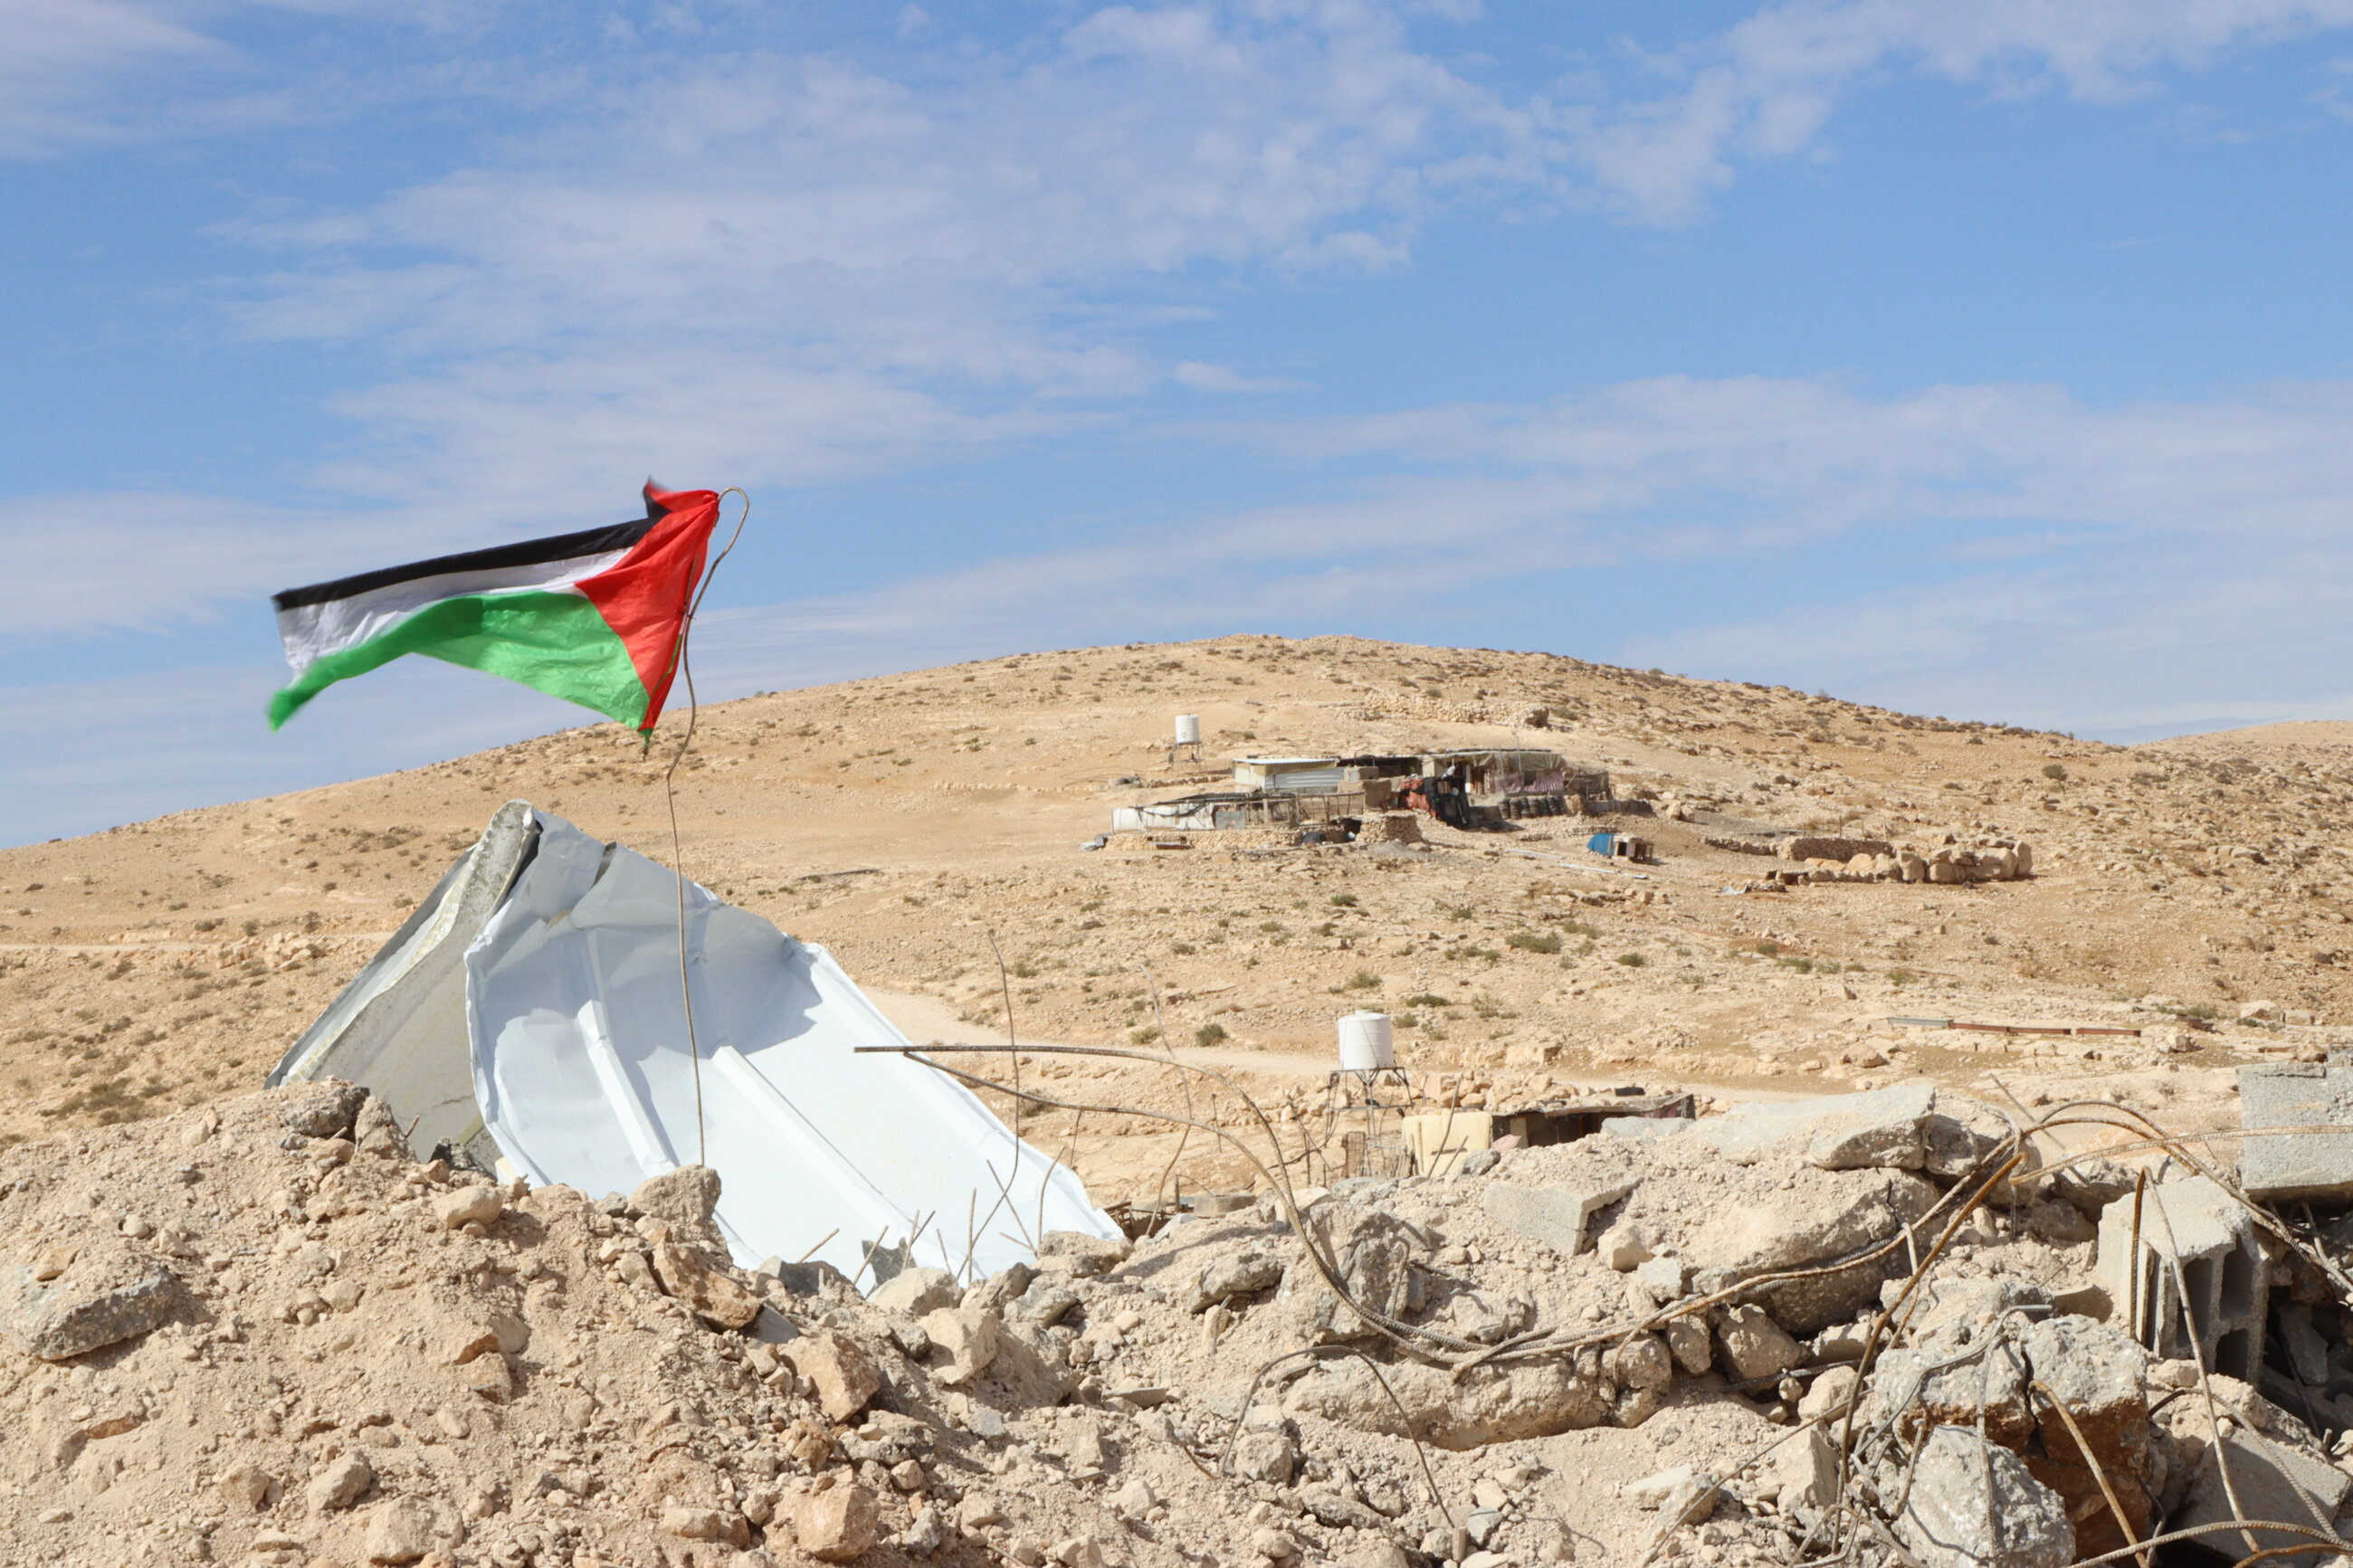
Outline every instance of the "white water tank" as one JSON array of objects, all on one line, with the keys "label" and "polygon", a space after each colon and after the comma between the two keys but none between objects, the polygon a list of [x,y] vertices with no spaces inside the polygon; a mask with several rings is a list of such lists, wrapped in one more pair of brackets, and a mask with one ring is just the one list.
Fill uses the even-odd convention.
[{"label": "white water tank", "polygon": [[1341,1016],[1338,1022],[1338,1052],[1341,1070],[1366,1072],[1394,1068],[1394,1026],[1390,1016],[1380,1012],[1360,1011]]},{"label": "white water tank", "polygon": [[1202,742],[1199,716],[1191,714],[1178,714],[1175,720],[1175,742],[1179,745],[1198,745]]}]

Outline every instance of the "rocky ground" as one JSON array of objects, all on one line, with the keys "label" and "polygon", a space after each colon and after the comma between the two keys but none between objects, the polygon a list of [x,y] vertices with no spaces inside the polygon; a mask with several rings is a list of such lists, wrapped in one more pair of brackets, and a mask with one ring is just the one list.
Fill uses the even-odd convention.
[{"label": "rocky ground", "polygon": [[[1451,1175],[1282,1189],[1243,1209],[1183,1218],[1132,1246],[1057,1234],[1029,1264],[971,1283],[913,1268],[860,1291],[824,1265],[731,1265],[708,1218],[718,1178],[693,1166],[623,1195],[506,1185],[410,1157],[390,1112],[362,1091],[331,1082],[252,1094],[0,1155],[0,1536],[11,1563],[752,1568],[795,1562],[1271,1568],[1852,1561],[2059,1565],[2230,1513],[2221,1450],[2248,1518],[2327,1530],[2353,1481],[2323,1447],[2334,1414],[2302,1422],[2242,1382],[2149,1356],[2116,1329],[2094,1265],[2093,1215],[2132,1203],[2120,1165],[2038,1169],[1999,1111],[1922,1085],[1607,1132],[1576,1144],[1484,1154]],[[2279,1296],[2327,1301],[2320,1274],[2281,1248]],[[2341,1357],[2342,1322],[2296,1320]]]},{"label": "rocky ground", "polygon": [[[1157,1060],[1025,1057],[1024,1134],[1073,1163],[1105,1204],[1227,1193],[1117,1258],[1043,1258],[1038,1279],[849,1285],[699,1255],[691,1203],[479,1190],[388,1145],[358,1106],[303,1131],[299,1097],[249,1096],[269,1067],[510,796],[664,856],[670,723],[650,755],[601,725],[400,774],[0,852],[0,1272],[22,1353],[5,1374],[7,1539],[25,1561],[703,1564],[817,1551],[829,1528],[872,1536],[865,1561],[1377,1563],[1782,1560],[1906,1530],[1904,1476],[1968,1471],[2035,1521],[2056,1509],[2086,1554],[2120,1507],[2137,1531],[2194,1506],[2205,1448],[2236,1430],[2327,1465],[2335,1395],[2289,1416],[2247,1385],[2151,1361],[2105,1323],[2090,1221],[2114,1191],[2048,1182],[1947,1215],[1968,1183],[1943,1154],[1824,1166],[1796,1149],[1736,1157],[1702,1133],[1516,1152],[1459,1177],[1345,1180],[1335,1140],[1365,1119],[1329,1082],[1334,1016],[1366,1005],[1391,1012],[1419,1106],[1493,1107],[1629,1082],[1695,1090],[1710,1129],[1734,1103],[1917,1085],[1972,1133],[2087,1099],[2114,1113],[2037,1135],[2037,1158],[2156,1158],[2117,1118],[2149,1115],[2228,1168],[2241,1065],[2316,1057],[2340,1038],[2352,889],[2329,828],[2353,791],[2353,737],[2308,724],[2130,748],[1525,654],[1241,637],[1034,656],[755,698],[707,709],[678,785],[689,874],[837,953],[914,1038],[1113,1045]],[[1477,835],[1423,822],[1425,846],[1301,845],[1268,831],[1083,848],[1124,805],[1215,785],[1227,754],[1508,743],[1516,738],[1604,768],[1650,817],[1531,820]],[[1949,1451],[1988,1407],[1914,1399],[1883,1375],[1851,1386],[1889,1405],[1841,1442],[1859,1512],[1821,1495],[1820,1391],[1870,1332],[1893,1251],[1842,1273],[1844,1293],[1725,1289],[1952,1217],[1960,1228],[1879,1342],[1896,1366],[1996,1357],[2114,1415],[2116,1507],[2094,1501],[2030,1390],[1984,1420],[1988,1453]],[[2025,844],[2032,875],[1998,882],[1769,881],[1780,863],[1716,846],[1765,828],[1885,842],[1906,852]],[[126,1335],[51,1358],[54,1297],[89,1285]],[[1582,848],[1600,826],[1653,838],[1653,864],[1609,866]],[[1171,769],[1164,739],[1176,712],[1203,716],[1209,765]],[[1225,1142],[1154,1121],[1188,1100]],[[1563,1231],[1559,1202],[1630,1183]],[[2101,1031],[2058,1034],[1931,1027],[1924,1020]],[[2337,1343],[2332,1292],[2302,1302]],[[1792,1240],[1773,1215],[1838,1218]]]}]

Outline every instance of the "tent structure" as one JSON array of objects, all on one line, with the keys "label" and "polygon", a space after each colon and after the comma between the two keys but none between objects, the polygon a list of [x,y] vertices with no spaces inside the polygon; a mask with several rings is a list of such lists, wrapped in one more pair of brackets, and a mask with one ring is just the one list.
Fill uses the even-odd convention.
[{"label": "tent structure", "polygon": [[680,879],[667,868],[520,802],[510,802],[427,899],[278,1065],[271,1084],[332,1076],[364,1084],[387,1100],[417,1148],[445,1144],[504,1173],[603,1194],[688,1163],[709,1163],[723,1178],[717,1221],[739,1263],[817,1257],[855,1277],[878,1250],[974,1278],[1027,1258],[1045,1230],[1120,1235],[1072,1173],[1019,1141],[965,1087],[899,1055],[855,1055],[855,1047],[907,1045],[823,947],[801,942],[695,884],[685,884],[682,966]]}]

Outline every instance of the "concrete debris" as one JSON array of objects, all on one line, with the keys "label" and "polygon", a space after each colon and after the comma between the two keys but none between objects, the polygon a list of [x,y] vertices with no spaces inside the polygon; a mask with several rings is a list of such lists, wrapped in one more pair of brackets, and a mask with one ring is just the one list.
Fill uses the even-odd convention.
[{"label": "concrete debris", "polygon": [[1937,1426],[1927,1432],[1910,1474],[1892,1473],[1882,1484],[1883,1498],[1900,1498],[1902,1505],[1894,1519],[1894,1532],[1924,1568],[2063,1568],[2076,1557],[2074,1531],[2060,1496],[2038,1481],[2019,1457],[1958,1426]]},{"label": "concrete debris", "polygon": [[2333,1051],[2324,1063],[2293,1062],[2242,1068],[2238,1072],[2242,1125],[2251,1132],[2270,1129],[2343,1127],[2343,1132],[2307,1131],[2244,1138],[2239,1154],[2239,1184],[2251,1198],[2268,1203],[2304,1199],[2341,1204],[2353,1199],[2353,1052]]},{"label": "concrete debris", "polygon": [[0,1309],[10,1338],[27,1354],[50,1362],[65,1361],[152,1332],[172,1317],[181,1295],[177,1279],[155,1259],[116,1237],[84,1230],[69,1246],[50,1245],[33,1266],[17,1265],[0,1279]]},{"label": "concrete debris", "polygon": [[2148,1186],[2144,1193],[2118,1197],[2103,1211],[2099,1226],[2099,1282],[2126,1315],[2126,1327],[2154,1354],[2166,1359],[2191,1356],[2193,1333],[2197,1356],[2209,1370],[2249,1380],[2263,1364],[2268,1315],[2270,1263],[2253,1218],[2237,1200],[2208,1177],[2189,1176]]},{"label": "concrete debris", "polygon": [[[1280,1204],[1171,1215],[1134,1243],[1065,1236],[974,1282],[905,1258],[870,1291],[816,1262],[744,1268],[710,1243],[725,1199],[711,1173],[684,1167],[600,1201],[565,1186],[500,1184],[353,1137],[375,1100],[307,1084],[97,1136],[69,1182],[38,1145],[0,1152],[0,1233],[16,1237],[0,1392],[0,1535],[18,1561],[128,1560],[113,1542],[144,1519],[164,1562],[596,1565],[1004,1561],[1036,1568],[1163,1568],[1247,1549],[1262,1564],[1637,1561],[1656,1542],[1667,1564],[1779,1560],[1846,1497],[1872,1509],[1918,1563],[2057,1564],[2211,1514],[2219,1455],[2240,1487],[2301,1489],[2332,1513],[2348,1482],[2321,1449],[2353,1369],[2325,1281],[2283,1267],[2276,1300],[2281,1404],[2229,1377],[2205,1380],[2225,1414],[2221,1438],[2202,1428],[2195,1364],[2158,1361],[2126,1330],[2063,1309],[2095,1289],[2085,1205],[2119,1185],[2096,1165],[1957,1215],[1953,1167],[1934,1153],[1937,1118],[1989,1137],[1956,1106],[1913,1093],[1788,1115],[1803,1136],[1606,1138],[1505,1151],[1486,1174],[1345,1178]],[[2188,1258],[2261,1258],[2212,1193],[2179,1179],[2151,1188]],[[161,1280],[160,1315],[98,1307]],[[1916,1282],[1905,1277],[1948,1224],[1956,1239]],[[74,1340],[26,1323],[89,1323]]]},{"label": "concrete debris", "polygon": [[1585,1250],[1587,1223],[1596,1212],[1625,1198],[1637,1184],[1630,1178],[1578,1186],[1535,1188],[1492,1183],[1482,1191],[1481,1201],[1488,1215],[1515,1233],[1543,1244],[1567,1258]]},{"label": "concrete debris", "polygon": [[[2322,1456],[2245,1427],[2238,1427],[2203,1444],[2189,1485],[2189,1498],[2168,1522],[2172,1529],[2190,1529],[2240,1518],[2303,1525],[2325,1531],[2333,1529],[2353,1479]],[[2235,1557],[2246,1552],[2301,1544],[2303,1539],[2282,1531],[2255,1531],[2252,1549],[2242,1532],[2225,1531],[2203,1539],[2215,1549]],[[2238,1512],[2232,1508],[2232,1492],[2237,1494]]]}]

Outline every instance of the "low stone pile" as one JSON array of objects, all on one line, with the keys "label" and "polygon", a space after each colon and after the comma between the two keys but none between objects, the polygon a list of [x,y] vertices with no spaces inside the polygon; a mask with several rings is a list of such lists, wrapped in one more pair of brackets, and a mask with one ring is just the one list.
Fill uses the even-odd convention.
[{"label": "low stone pile", "polygon": [[[1955,1205],[2008,1130],[1987,1107],[1918,1085],[1677,1122],[1622,1121],[1577,1143],[1477,1156],[1445,1179],[1356,1180],[1182,1219],[1132,1247],[1065,1234],[1036,1237],[1036,1260],[975,1282],[918,1266],[854,1281],[820,1264],[733,1264],[710,1220],[718,1178],[689,1167],[621,1195],[513,1185],[411,1158],[384,1107],[356,1089],[324,1083],[7,1152],[0,1186],[0,1540],[11,1563],[749,1568],[812,1561],[1073,1568],[1514,1568],[1580,1559],[1680,1564],[1808,1560],[1842,1539],[1859,1560],[2052,1567],[2229,1511],[2327,1525],[2351,1482],[2304,1424],[2246,1384],[2143,1352],[2096,1285],[2094,1220],[2131,1185],[2113,1165],[2016,1172],[1964,1215]],[[1885,1535],[1838,1534],[1861,1507]],[[1962,1224],[1930,1267],[1920,1257],[1957,1215]]]}]

